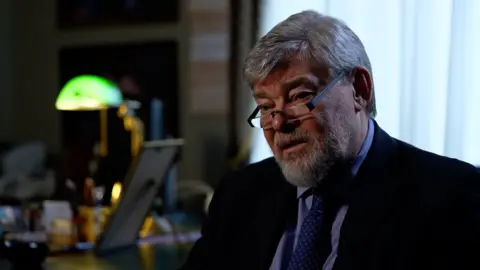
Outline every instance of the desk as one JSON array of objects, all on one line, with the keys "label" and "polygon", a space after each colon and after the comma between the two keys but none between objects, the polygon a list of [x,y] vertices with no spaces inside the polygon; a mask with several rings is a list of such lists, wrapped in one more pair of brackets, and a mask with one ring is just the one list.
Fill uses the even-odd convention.
[{"label": "desk", "polygon": [[[138,270],[171,270],[176,269],[184,262],[193,243],[200,237],[199,222],[196,218],[180,213],[168,217],[170,221],[167,225],[175,224],[175,234],[171,233],[172,228],[165,230],[160,226],[153,226],[153,220],[146,223],[152,223],[146,229],[147,235],[153,235],[138,241],[142,244],[129,249],[115,252],[108,256],[100,259],[90,252],[73,254],[67,254],[52,256],[47,258],[45,265],[45,270]],[[11,267],[4,261],[0,260],[0,270],[9,270]],[[164,219],[158,218],[158,224],[163,224]]]},{"label": "desk", "polygon": [[123,270],[132,270],[136,269],[151,270],[173,270],[178,268],[185,260],[191,246],[181,246],[141,245],[136,248],[116,252],[103,258],[99,258],[90,253],[55,257],[48,258],[46,264],[47,270]]},{"label": "desk", "polygon": [[[62,255],[48,258],[45,264],[45,270],[171,270],[178,269],[185,260],[192,245],[193,244],[165,245],[156,245],[142,244],[137,247],[115,252],[108,256],[99,258],[89,252],[81,254],[74,254]],[[0,261],[0,269],[7,270],[10,268],[6,261]]]}]

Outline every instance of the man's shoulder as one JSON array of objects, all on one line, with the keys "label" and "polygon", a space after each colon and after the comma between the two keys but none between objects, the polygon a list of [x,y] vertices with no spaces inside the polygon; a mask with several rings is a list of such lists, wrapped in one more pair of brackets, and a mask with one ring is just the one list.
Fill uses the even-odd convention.
[{"label": "man's shoulder", "polygon": [[370,151],[375,150],[373,155],[375,164],[383,164],[379,161],[388,161],[382,163],[385,165],[397,175],[407,173],[412,176],[427,177],[437,176],[441,178],[458,178],[465,175],[469,176],[478,174],[478,169],[472,165],[460,160],[439,155],[419,148],[408,143],[392,137],[386,132],[375,122],[375,133],[372,145]]},{"label": "man's shoulder", "polygon": [[419,166],[416,167],[431,168],[434,166],[437,170],[442,172],[454,170],[460,170],[475,171],[477,170],[473,165],[463,161],[457,159],[444,156],[437,154],[421,149],[402,141],[397,140],[399,152],[399,157],[404,159],[408,161],[413,166],[418,163]]},{"label": "man's shoulder", "polygon": [[449,186],[459,186],[466,181],[480,181],[480,174],[478,169],[471,164],[457,159],[440,155],[421,149],[399,140],[397,140],[398,147],[397,158],[399,168],[406,173],[410,174],[425,184],[433,184]]}]

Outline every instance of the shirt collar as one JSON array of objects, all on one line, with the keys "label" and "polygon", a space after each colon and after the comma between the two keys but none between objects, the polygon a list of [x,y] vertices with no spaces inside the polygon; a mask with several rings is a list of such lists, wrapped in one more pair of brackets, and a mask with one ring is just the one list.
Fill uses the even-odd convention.
[{"label": "shirt collar", "polygon": [[[358,154],[354,159],[352,162],[352,173],[355,177],[368,152],[372,144],[374,135],[374,124],[372,119],[370,119],[369,118],[367,135],[362,145]],[[297,198],[299,198],[303,196],[310,188],[304,187],[298,187],[297,190]]]}]

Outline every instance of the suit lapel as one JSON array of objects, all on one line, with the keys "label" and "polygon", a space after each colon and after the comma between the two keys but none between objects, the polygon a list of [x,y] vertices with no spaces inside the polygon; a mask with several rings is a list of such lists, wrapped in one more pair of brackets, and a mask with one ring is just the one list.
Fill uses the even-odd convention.
[{"label": "suit lapel", "polygon": [[277,164],[272,160],[274,169],[264,174],[263,177],[269,184],[262,189],[263,191],[259,193],[258,203],[255,207],[252,219],[255,222],[251,224],[248,237],[251,245],[248,252],[250,260],[257,257],[261,269],[268,269],[274,256],[276,249],[284,231],[288,218],[296,216],[297,210],[296,188],[292,185],[286,182]]},{"label": "suit lapel", "polygon": [[375,124],[375,133],[372,145],[368,154],[357,175],[354,180],[353,193],[350,202],[348,211],[342,226],[337,260],[334,269],[356,269],[369,257],[365,255],[368,250],[368,244],[372,242],[372,237],[382,223],[388,216],[388,211],[394,202],[398,202],[399,188],[399,181],[396,182],[394,169],[397,152],[397,142]]}]

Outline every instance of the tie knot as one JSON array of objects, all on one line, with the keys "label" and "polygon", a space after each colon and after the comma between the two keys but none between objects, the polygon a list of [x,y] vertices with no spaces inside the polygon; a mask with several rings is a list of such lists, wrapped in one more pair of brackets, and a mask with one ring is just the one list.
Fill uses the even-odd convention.
[{"label": "tie knot", "polygon": [[310,209],[311,210],[322,211],[323,213],[324,207],[324,199],[321,195],[317,194],[314,191],[312,198],[312,205]]},{"label": "tie knot", "polygon": [[350,196],[351,188],[352,188],[353,176],[350,170],[344,170],[338,171],[338,170],[332,173],[326,178],[316,187],[312,188],[312,194],[323,198],[323,201],[325,201],[329,204],[342,204],[347,203]]},{"label": "tie knot", "polygon": [[334,213],[340,208],[342,204],[346,203],[344,193],[340,193],[336,190],[318,190],[314,188],[312,191],[312,204],[310,210],[320,211],[326,213]]}]

